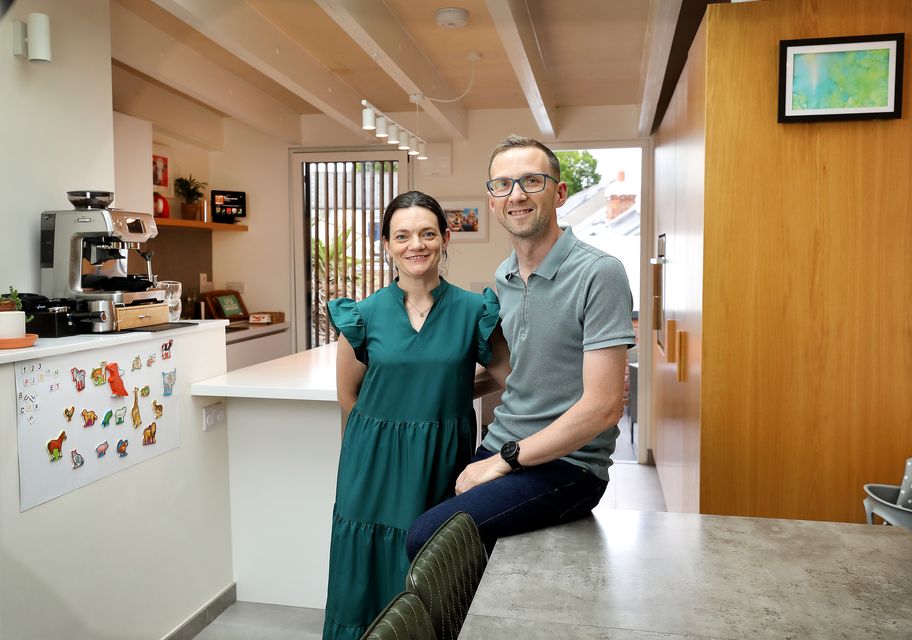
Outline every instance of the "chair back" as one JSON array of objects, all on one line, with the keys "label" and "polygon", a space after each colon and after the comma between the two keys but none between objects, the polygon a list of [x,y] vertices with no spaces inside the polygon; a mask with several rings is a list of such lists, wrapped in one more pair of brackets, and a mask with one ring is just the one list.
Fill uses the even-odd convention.
[{"label": "chair back", "polygon": [[446,521],[431,537],[412,560],[406,579],[406,589],[418,595],[430,615],[438,640],[455,640],[458,636],[487,563],[487,556],[476,524],[467,513],[459,512]]},{"label": "chair back", "polygon": [[403,592],[396,596],[378,616],[364,634],[360,640],[436,640],[434,629],[429,615],[418,596],[409,592]]}]

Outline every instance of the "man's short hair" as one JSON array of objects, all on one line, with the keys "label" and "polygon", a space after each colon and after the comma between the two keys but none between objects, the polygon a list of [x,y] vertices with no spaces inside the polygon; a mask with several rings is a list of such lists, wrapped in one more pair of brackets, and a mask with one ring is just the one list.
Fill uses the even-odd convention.
[{"label": "man's short hair", "polygon": [[544,152],[556,179],[560,181],[560,162],[552,150],[536,139],[515,134],[511,134],[500,142],[494,149],[490,158],[488,175],[491,177],[491,167],[495,158],[499,155],[511,149],[517,148],[532,147],[537,148]]}]

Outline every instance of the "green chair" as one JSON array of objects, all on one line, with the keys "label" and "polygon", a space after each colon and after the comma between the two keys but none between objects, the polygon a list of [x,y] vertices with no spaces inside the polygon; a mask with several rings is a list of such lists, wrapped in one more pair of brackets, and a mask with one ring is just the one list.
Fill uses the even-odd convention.
[{"label": "green chair", "polygon": [[396,596],[378,616],[366,631],[360,640],[436,640],[434,629],[430,618],[420,599],[414,593],[404,592]]},{"label": "green chair", "polygon": [[438,640],[455,640],[458,636],[487,563],[487,555],[476,524],[467,513],[459,512],[446,521],[431,537],[412,560],[406,579],[406,589],[418,595],[430,615]]}]

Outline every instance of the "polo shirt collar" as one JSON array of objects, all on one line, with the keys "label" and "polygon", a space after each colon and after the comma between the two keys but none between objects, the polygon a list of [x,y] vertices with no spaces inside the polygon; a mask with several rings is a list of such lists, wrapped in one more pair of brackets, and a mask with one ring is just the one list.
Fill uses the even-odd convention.
[{"label": "polo shirt collar", "polygon": [[[561,264],[566,260],[577,240],[571,229],[569,226],[562,228],[562,232],[542,262],[532,273],[550,280],[555,277]],[[519,275],[518,258],[514,250],[508,259],[507,266],[507,278]]]}]

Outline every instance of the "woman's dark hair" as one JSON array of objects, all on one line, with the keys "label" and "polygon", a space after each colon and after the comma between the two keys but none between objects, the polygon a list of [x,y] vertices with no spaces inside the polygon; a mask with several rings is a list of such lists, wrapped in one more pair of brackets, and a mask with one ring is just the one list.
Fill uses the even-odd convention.
[{"label": "woman's dark hair", "polygon": [[442,208],[436,199],[422,192],[416,191],[408,191],[398,196],[392,200],[386,208],[382,219],[381,234],[382,238],[389,241],[391,220],[395,212],[401,209],[406,209],[415,206],[421,207],[426,209],[435,215],[441,235],[444,235],[447,229],[447,222]]}]

